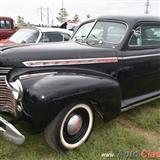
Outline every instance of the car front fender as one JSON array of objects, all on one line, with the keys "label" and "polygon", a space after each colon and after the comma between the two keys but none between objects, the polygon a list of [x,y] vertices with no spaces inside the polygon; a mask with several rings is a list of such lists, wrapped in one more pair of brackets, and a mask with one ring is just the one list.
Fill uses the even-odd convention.
[{"label": "car front fender", "polygon": [[77,74],[67,74],[61,73],[59,74],[54,74],[42,75],[35,77],[27,79],[21,80],[24,90],[24,96],[23,101],[24,111],[32,117],[32,121],[36,124],[36,123],[40,126],[46,126],[65,106],[76,101],[84,101],[92,103],[96,110],[100,113],[104,120],[109,120],[117,116],[120,112],[121,96],[118,82],[113,79],[100,76],[91,75]]}]

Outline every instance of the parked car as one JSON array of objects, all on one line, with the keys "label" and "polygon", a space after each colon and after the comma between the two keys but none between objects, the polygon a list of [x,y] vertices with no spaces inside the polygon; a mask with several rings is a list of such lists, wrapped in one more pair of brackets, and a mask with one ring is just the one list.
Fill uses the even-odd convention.
[{"label": "parked car", "polygon": [[46,140],[51,147],[58,151],[64,151],[77,148],[87,140],[92,131],[94,120],[94,116],[97,112],[105,122],[117,117],[122,112],[144,103],[154,100],[160,97],[160,18],[156,17],[137,17],[105,16],[82,23],[74,34],[71,41],[64,43],[59,43],[35,45],[29,45],[6,47],[2,47],[0,53],[0,106],[1,112],[6,112],[15,116],[10,123],[0,116],[0,131],[4,138],[16,144],[22,144],[25,140],[25,136],[20,133],[12,124],[18,123],[21,120],[25,121],[32,134],[44,131]]},{"label": "parked car", "polygon": [[16,28],[15,28],[13,19],[10,17],[4,17],[0,16],[0,41],[2,39],[6,39],[10,37],[12,34],[16,32]]},{"label": "parked car", "polygon": [[68,41],[70,38],[73,32],[65,29],[55,28],[37,27],[28,27],[26,28],[22,28],[20,29],[9,38],[10,39],[2,40],[0,41],[0,45],[6,45],[18,43],[18,44],[25,43],[40,43],[53,42],[64,41]]}]

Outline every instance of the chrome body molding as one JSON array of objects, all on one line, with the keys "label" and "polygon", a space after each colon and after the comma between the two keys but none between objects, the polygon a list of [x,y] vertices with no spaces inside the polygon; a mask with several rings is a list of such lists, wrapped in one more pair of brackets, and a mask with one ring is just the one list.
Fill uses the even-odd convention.
[{"label": "chrome body molding", "polygon": [[56,74],[59,72],[46,72],[48,73],[42,72],[44,73],[37,73],[31,74],[27,74],[19,76],[20,81],[21,80],[24,80],[36,77],[41,76],[43,76],[51,74]]},{"label": "chrome body molding", "polygon": [[144,55],[135,56],[121,57],[110,57],[96,58],[92,58],[76,59],[70,59],[54,60],[44,60],[30,61],[26,61],[22,63],[27,67],[37,67],[54,66],[68,65],[72,65],[89,64],[93,64],[100,63],[98,64],[105,63],[115,63],[119,61],[120,60],[125,60],[141,58],[154,57],[160,56],[160,53],[156,54]]},{"label": "chrome body molding", "polygon": [[11,70],[13,68],[11,67],[0,67],[0,70],[4,70],[2,69],[7,70]]},{"label": "chrome body molding", "polygon": [[2,74],[5,75],[13,68],[9,67],[0,67],[0,77]]},{"label": "chrome body molding", "polygon": [[131,105],[127,107],[122,108],[121,111],[122,112],[124,112],[136,107],[144,104],[158,99],[160,98],[160,96],[156,96],[158,97],[154,97],[140,102],[133,105]]},{"label": "chrome body molding", "polygon": [[23,88],[21,83],[19,79],[15,80],[17,81],[11,82],[9,83],[10,87],[10,88],[12,91],[12,93],[16,101],[21,101],[23,98]]},{"label": "chrome body molding", "polygon": [[118,57],[118,60],[123,60],[134,59],[141,58],[154,57],[159,57],[160,55],[160,53],[156,54],[158,53],[154,54],[150,54],[144,55],[133,56],[123,57]]},{"label": "chrome body molding", "polygon": [[67,65],[73,65],[88,64],[103,63],[114,63],[118,62],[118,61],[117,57],[105,57],[103,58],[92,58],[76,59],[70,59],[54,60],[45,60],[31,61],[27,61],[23,62],[24,65],[28,67],[37,67],[52,66]]}]

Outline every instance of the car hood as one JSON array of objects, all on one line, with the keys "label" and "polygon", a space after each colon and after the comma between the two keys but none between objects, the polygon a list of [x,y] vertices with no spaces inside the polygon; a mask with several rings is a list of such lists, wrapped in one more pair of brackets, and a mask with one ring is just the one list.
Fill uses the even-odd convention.
[{"label": "car hood", "polygon": [[94,47],[92,46],[79,44],[71,41],[72,42],[63,42],[48,44],[28,45],[13,45],[6,47],[0,47],[0,66],[15,67],[26,67],[23,62],[32,61],[52,60],[58,60],[75,59],[92,58],[111,57],[114,55],[116,50],[112,48],[108,48]]},{"label": "car hood", "polygon": [[0,47],[3,46],[7,46],[11,44],[15,44],[15,42],[11,41],[8,39],[3,39],[5,40],[0,40]]}]

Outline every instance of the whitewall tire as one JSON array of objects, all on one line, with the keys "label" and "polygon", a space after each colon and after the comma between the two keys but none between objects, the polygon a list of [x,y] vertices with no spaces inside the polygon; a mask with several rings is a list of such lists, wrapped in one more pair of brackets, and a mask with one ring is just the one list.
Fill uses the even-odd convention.
[{"label": "whitewall tire", "polygon": [[78,147],[85,142],[88,138],[92,131],[94,120],[94,114],[91,106],[85,103],[76,103],[76,104],[65,107],[56,117],[49,125],[45,130],[45,136],[46,140],[51,147],[57,151],[64,151],[74,149]]}]

